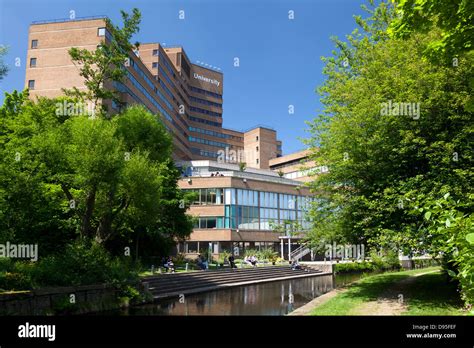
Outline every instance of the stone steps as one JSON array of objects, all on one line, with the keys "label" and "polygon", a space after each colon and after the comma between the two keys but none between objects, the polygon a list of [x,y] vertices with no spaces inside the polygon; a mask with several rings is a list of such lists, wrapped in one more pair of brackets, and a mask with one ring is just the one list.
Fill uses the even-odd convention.
[{"label": "stone steps", "polygon": [[293,270],[289,267],[273,266],[259,268],[210,271],[169,274],[143,278],[142,283],[147,283],[148,289],[155,299],[171,297],[180,295],[215,290],[221,288],[273,281],[322,275],[326,275],[326,273],[316,270],[309,269],[303,270]]}]

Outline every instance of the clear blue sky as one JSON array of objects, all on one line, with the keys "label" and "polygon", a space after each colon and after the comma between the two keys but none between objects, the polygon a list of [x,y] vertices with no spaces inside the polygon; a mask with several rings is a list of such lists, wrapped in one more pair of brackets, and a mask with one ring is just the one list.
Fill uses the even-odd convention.
[{"label": "clear blue sky", "polygon": [[[68,18],[71,10],[75,11],[76,17],[106,15],[116,23],[120,21],[120,9],[128,10],[137,6],[142,12],[141,30],[135,39],[141,42],[159,42],[171,45],[182,45],[193,62],[202,61],[221,68],[224,74],[224,127],[243,130],[258,124],[272,126],[278,133],[278,138],[283,141],[283,152],[287,154],[305,147],[298,138],[308,136],[305,120],[311,120],[322,106],[314,89],[324,81],[320,57],[330,55],[333,48],[330,36],[335,35],[341,37],[351,32],[356,26],[353,14],[364,14],[360,7],[366,0],[192,0],[185,1],[169,0],[140,1],[92,0],[0,0],[0,44],[8,45],[10,50],[6,60],[11,68],[7,77],[2,81],[0,103],[4,100],[3,91],[23,90],[28,27],[32,21]],[[233,57],[240,57],[240,68],[233,67]],[[288,10],[294,10],[295,20],[288,20]],[[180,10],[185,10],[185,20],[180,20],[178,16]],[[292,116],[288,111],[289,104],[294,105],[295,112]],[[20,67],[15,66],[15,58],[20,58]]]}]

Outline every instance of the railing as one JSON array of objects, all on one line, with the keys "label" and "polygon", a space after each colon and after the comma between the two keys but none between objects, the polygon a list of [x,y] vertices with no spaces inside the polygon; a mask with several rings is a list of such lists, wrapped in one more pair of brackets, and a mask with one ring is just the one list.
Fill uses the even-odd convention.
[{"label": "railing", "polygon": [[306,255],[311,252],[311,249],[309,248],[305,245],[302,245],[290,253],[290,260],[299,260]]},{"label": "railing", "polygon": [[77,17],[72,19],[70,18],[65,18],[49,20],[45,20],[33,21],[32,24],[40,24],[55,23],[59,23],[73,21],[93,20],[94,19],[103,19],[108,18],[108,17],[104,15],[101,15],[97,16]]}]

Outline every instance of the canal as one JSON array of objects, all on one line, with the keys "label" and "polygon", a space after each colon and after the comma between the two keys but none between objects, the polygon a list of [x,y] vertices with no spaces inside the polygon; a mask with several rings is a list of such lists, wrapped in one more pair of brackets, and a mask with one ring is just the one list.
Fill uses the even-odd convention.
[{"label": "canal", "polygon": [[285,315],[309,302],[313,299],[337,287],[345,285],[360,278],[360,274],[349,274],[351,275],[325,276],[320,276],[298,279],[265,283],[232,288],[191,295],[188,295],[184,298],[177,298],[159,301],[152,304],[131,307],[114,312],[113,314],[124,315],[180,315],[184,316],[195,315]]}]

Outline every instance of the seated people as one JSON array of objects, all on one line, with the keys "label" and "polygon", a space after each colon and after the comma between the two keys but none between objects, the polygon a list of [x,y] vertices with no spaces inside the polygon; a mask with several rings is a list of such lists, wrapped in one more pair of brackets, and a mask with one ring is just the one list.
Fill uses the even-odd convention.
[{"label": "seated people", "polygon": [[254,268],[255,267],[257,266],[257,262],[258,262],[257,258],[253,255],[252,257],[251,255],[250,262]]},{"label": "seated people", "polygon": [[291,269],[294,270],[301,270],[302,268],[300,264],[299,264],[297,260],[295,260],[292,262]]}]

